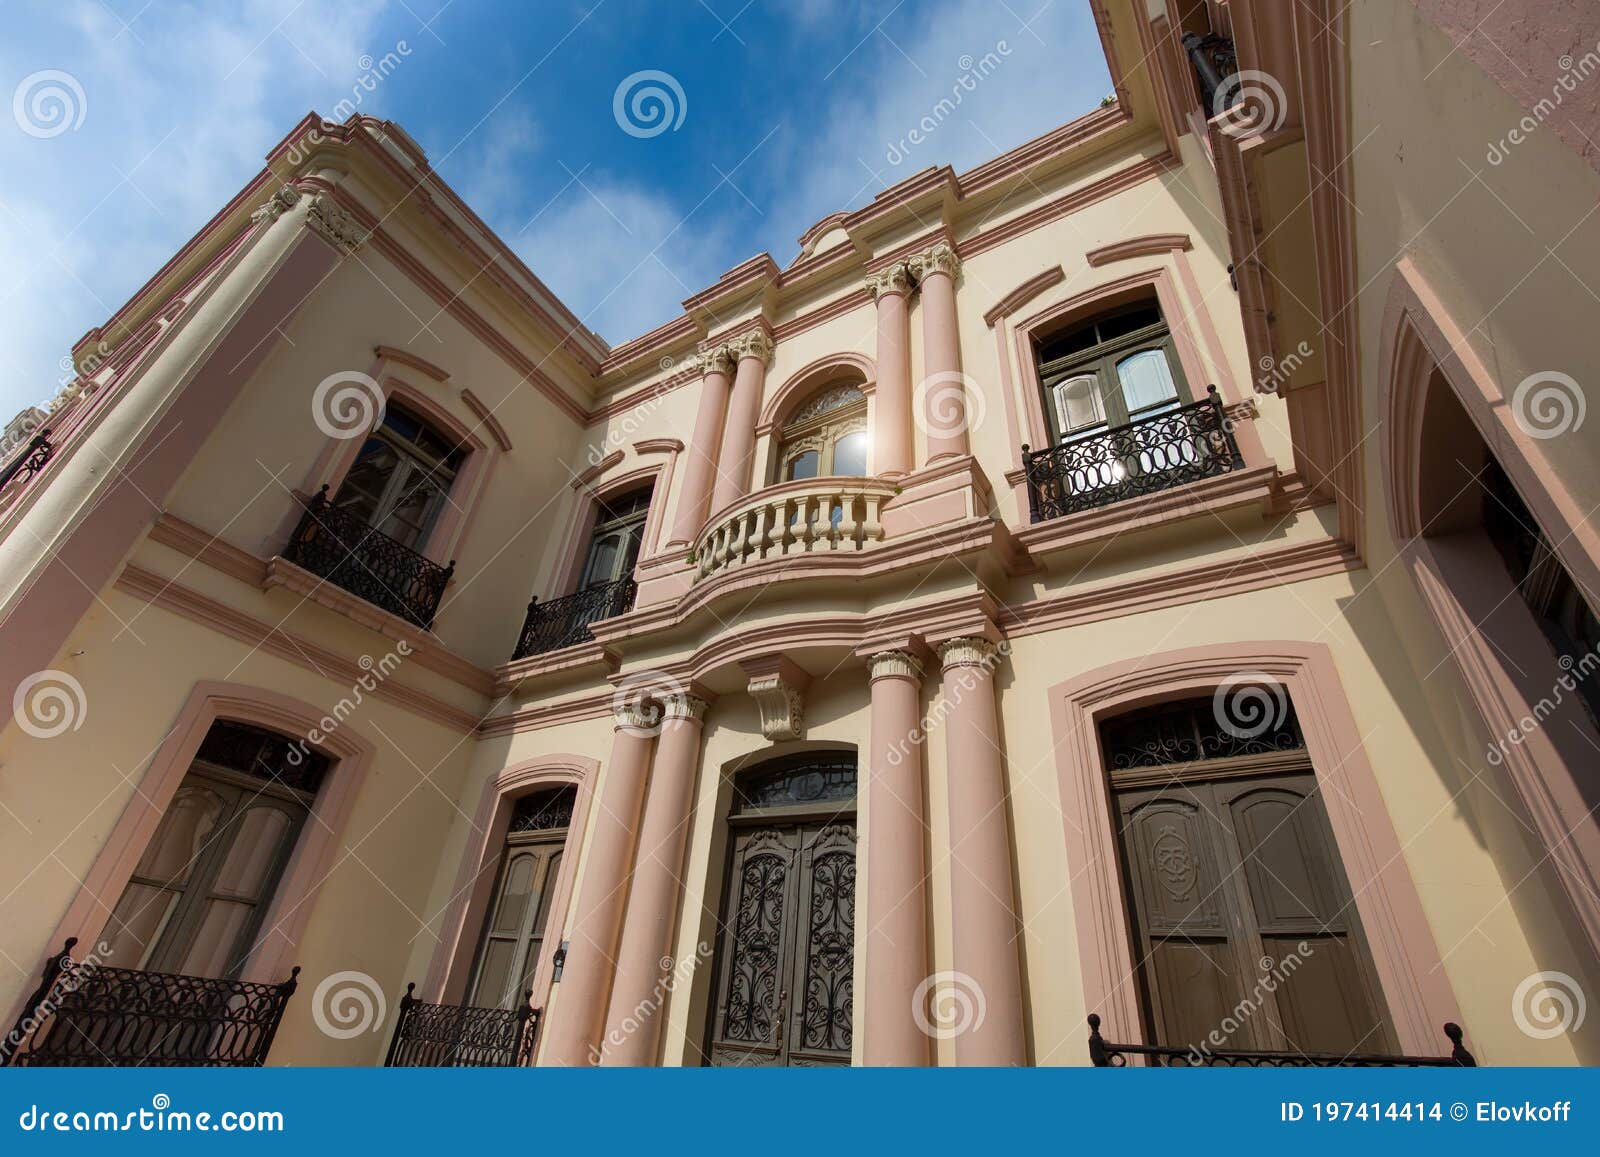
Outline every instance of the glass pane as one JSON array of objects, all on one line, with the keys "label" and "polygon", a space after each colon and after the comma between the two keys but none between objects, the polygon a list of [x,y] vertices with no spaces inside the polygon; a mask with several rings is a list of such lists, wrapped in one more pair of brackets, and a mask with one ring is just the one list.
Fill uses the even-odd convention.
[{"label": "glass pane", "polygon": [[181,785],[133,875],[180,885],[186,882],[194,865],[227,805],[226,799],[218,792],[202,783],[185,783]]},{"label": "glass pane", "polygon": [[597,538],[591,543],[582,585],[586,587],[608,583],[615,579],[619,559],[625,544],[623,533],[611,532]]},{"label": "glass pane", "polygon": [[1063,434],[1077,432],[1103,423],[1104,417],[1097,376],[1091,374],[1075,376],[1058,384],[1055,388],[1061,430]]},{"label": "glass pane", "polygon": [[515,951],[515,942],[504,940],[492,940],[486,945],[477,981],[471,999],[473,1004],[482,1007],[501,1007],[505,998]]},{"label": "glass pane", "polygon": [[227,900],[212,899],[206,902],[202,918],[187,952],[175,970],[181,973],[204,977],[219,977],[227,975],[249,951],[250,945],[242,942],[241,935],[253,911],[254,905]]},{"label": "glass pane", "polygon": [[401,461],[394,449],[380,439],[368,438],[363,445],[354,464],[333,500],[333,504],[370,522],[392,475]]},{"label": "glass pane", "polygon": [[835,444],[832,474],[840,476],[865,477],[867,472],[867,435],[864,430],[844,436]]},{"label": "glass pane", "polygon": [[797,480],[815,478],[818,474],[820,458],[816,451],[807,451],[788,461],[786,469],[785,480]]},{"label": "glass pane", "polygon": [[1127,409],[1131,415],[1148,407],[1177,400],[1177,390],[1164,349],[1144,350],[1124,359],[1117,364],[1117,371]]},{"label": "glass pane", "polygon": [[521,853],[514,856],[507,868],[495,915],[492,931],[496,933],[514,934],[519,931],[535,881],[536,857],[530,853]]},{"label": "glass pane", "polygon": [[290,816],[278,807],[254,806],[233,823],[234,838],[213,887],[213,891],[261,901],[280,854],[291,838],[294,824]]},{"label": "glass pane", "polygon": [[421,541],[430,525],[434,513],[443,500],[443,491],[436,481],[414,466],[410,466],[394,499],[394,504],[379,529],[407,546],[414,546]]},{"label": "glass pane", "polygon": [[107,962],[114,967],[138,968],[143,966],[150,947],[158,937],[180,893],[130,882],[118,903],[108,923],[104,938],[111,949]]}]

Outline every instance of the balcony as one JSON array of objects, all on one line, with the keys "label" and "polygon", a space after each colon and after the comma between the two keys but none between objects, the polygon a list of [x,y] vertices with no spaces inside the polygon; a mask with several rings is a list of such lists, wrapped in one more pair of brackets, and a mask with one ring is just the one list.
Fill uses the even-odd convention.
[{"label": "balcony", "polygon": [[1119,1044],[1105,1041],[1100,1034],[1101,1017],[1092,1013],[1087,1019],[1090,1030],[1088,1050],[1092,1064],[1097,1067],[1127,1067],[1132,1059],[1153,1067],[1477,1067],[1475,1058],[1464,1046],[1461,1026],[1448,1022],[1442,1027],[1453,1048],[1448,1056],[1420,1056],[1286,1052]]},{"label": "balcony", "polygon": [[541,604],[536,598],[529,603],[522,630],[511,657],[513,661],[591,641],[590,624],[625,613],[632,608],[637,590],[637,583],[630,577],[599,585]]},{"label": "balcony", "polygon": [[882,507],[897,492],[893,483],[858,477],[829,477],[784,483],[763,490],[716,514],[693,546],[700,580],[741,565],[791,556],[861,552],[884,540]]},{"label": "balcony", "polygon": [[1037,451],[1022,447],[1031,521],[1036,523],[1105,506],[1242,469],[1245,464],[1215,386],[1211,386],[1205,400]]},{"label": "balcony", "polygon": [[454,563],[443,567],[333,504],[329,503],[326,484],[309,502],[283,553],[285,559],[377,607],[426,630],[430,629],[440,601],[453,573]]},{"label": "balcony", "polygon": [[[1237,57],[1234,41],[1213,33],[1202,37],[1194,33],[1186,33],[1182,39],[1182,44],[1195,70],[1206,118],[1224,111],[1216,106],[1217,93],[1238,71]],[[1236,87],[1229,95],[1227,107],[1232,107],[1241,97]]]},{"label": "balcony", "polygon": [[40,472],[54,455],[55,447],[50,440],[50,430],[44,429],[38,432],[21,448],[16,451],[0,470],[0,494],[5,493],[13,482],[23,484]]},{"label": "balcony", "polygon": [[296,989],[298,968],[280,985],[106,967],[91,958],[81,962],[71,959],[75,937],[46,966],[42,982],[24,1006],[23,1015],[0,1047],[0,1063],[24,1067],[96,1066],[144,1066],[260,1067],[265,1061],[289,999]]},{"label": "balcony", "polygon": [[527,1003],[531,990],[516,1009],[496,1009],[428,1003],[414,998],[414,984],[408,984],[406,994],[401,998],[396,1026],[384,1064],[388,1067],[513,1067],[531,1064],[540,1014]]}]

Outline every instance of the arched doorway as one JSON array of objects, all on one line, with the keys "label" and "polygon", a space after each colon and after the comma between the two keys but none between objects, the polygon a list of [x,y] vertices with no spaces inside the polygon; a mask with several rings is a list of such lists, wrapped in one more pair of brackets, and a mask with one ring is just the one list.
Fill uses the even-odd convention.
[{"label": "arched doorway", "polygon": [[737,776],[729,819],[729,854],[707,1054],[712,1066],[847,1066],[851,1056],[855,914],[857,769],[855,752],[806,752],[761,764]]}]

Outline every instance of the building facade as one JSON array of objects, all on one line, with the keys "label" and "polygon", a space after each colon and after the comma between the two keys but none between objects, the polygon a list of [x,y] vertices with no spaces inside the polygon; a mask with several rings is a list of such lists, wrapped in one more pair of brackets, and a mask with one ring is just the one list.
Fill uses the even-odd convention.
[{"label": "building facade", "polygon": [[1600,779],[1595,776],[1600,426],[1582,422],[1599,267],[1600,20],[1576,3],[1445,3],[1092,0],[1117,92],[1100,108],[966,173],[931,167],[810,228],[788,266],[758,255],[691,297],[670,324],[608,348],[482,223],[393,122],[307,118],[270,152],[264,170],[74,355],[79,375],[49,407],[12,423],[0,515],[0,656],[14,709],[0,736],[0,988],[11,1063],[178,1058],[297,1064],[1089,1064],[1089,1038],[1197,1059],[1230,1051],[1446,1058],[1460,1043],[1487,1064],[1590,1064],[1600,1050],[1586,995],[1600,991]]}]

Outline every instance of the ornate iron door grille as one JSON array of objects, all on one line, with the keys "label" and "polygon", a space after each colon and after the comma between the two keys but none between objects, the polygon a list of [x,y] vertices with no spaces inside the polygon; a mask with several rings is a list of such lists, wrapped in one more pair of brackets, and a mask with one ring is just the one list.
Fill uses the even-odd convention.
[{"label": "ornate iron door grille", "polygon": [[1022,446],[1031,517],[1035,523],[1162,491],[1243,468],[1244,463],[1215,386],[1211,386],[1205,399],[1124,425],[1036,451]]},{"label": "ornate iron door grille", "polygon": [[401,1000],[398,1018],[385,1062],[386,1067],[511,1067],[531,1065],[536,1037],[539,1011],[530,1007],[531,989],[515,1009],[496,1009],[424,1002],[413,997],[414,984],[409,984]]},{"label": "ornate iron door grille", "polygon": [[347,591],[422,628],[430,628],[444,592],[453,574],[455,562],[444,568],[352,514],[330,504],[327,484],[310,500],[284,552],[285,558]]},{"label": "ornate iron door grille", "polygon": [[631,577],[596,586],[541,604],[536,599],[530,602],[520,636],[511,658],[515,660],[583,643],[592,639],[590,624],[622,614],[632,608],[638,585]]},{"label": "ornate iron door grille", "polygon": [[0,1062],[23,1066],[260,1067],[265,1061],[288,1000],[297,987],[298,966],[287,981],[276,985],[114,968],[71,959],[75,937],[47,964],[41,984],[24,1007],[24,1014],[0,1048]]},{"label": "ornate iron door grille", "polygon": [[1218,1049],[1202,1053],[1194,1049],[1105,1042],[1099,1031],[1101,1017],[1091,1013],[1087,1020],[1090,1030],[1088,1049],[1092,1065],[1099,1067],[1127,1067],[1133,1058],[1151,1067],[1477,1067],[1476,1057],[1464,1047],[1462,1027],[1448,1021],[1442,1028],[1452,1046],[1451,1055],[1435,1057],[1391,1055],[1282,1052]]},{"label": "ornate iron door grille", "polygon": [[44,429],[35,434],[26,446],[15,454],[0,471],[0,492],[14,481],[25,482],[39,473],[53,456],[56,447],[49,441],[50,430]]}]

